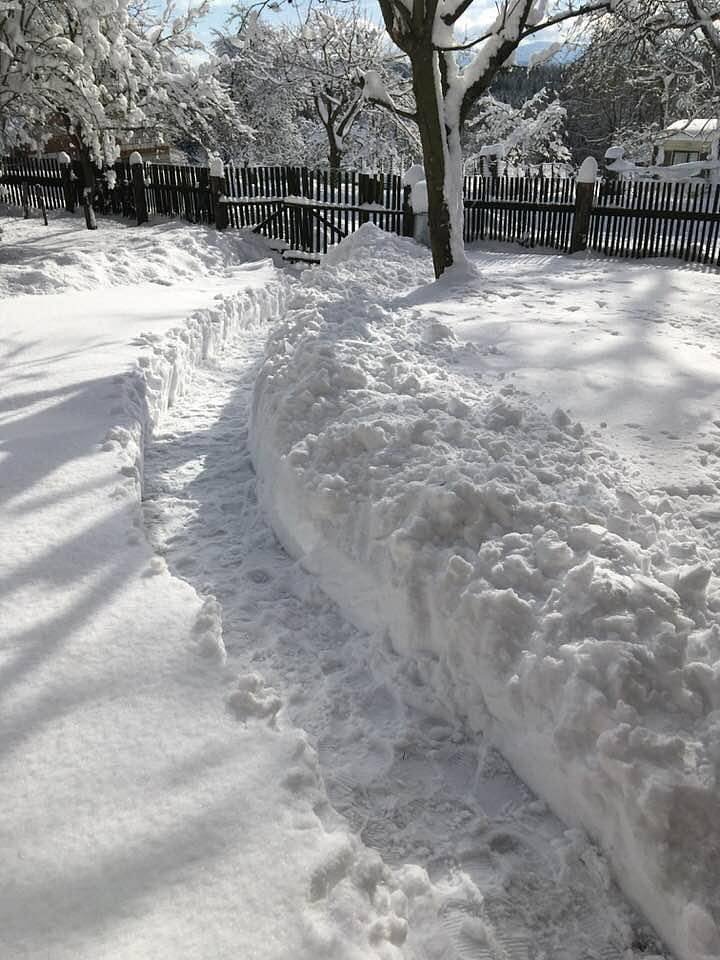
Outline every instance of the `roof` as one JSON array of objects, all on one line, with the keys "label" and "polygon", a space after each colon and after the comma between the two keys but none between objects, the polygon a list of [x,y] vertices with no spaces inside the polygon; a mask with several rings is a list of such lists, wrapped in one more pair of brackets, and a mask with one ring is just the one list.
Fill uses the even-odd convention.
[{"label": "roof", "polygon": [[718,119],[714,118],[697,118],[695,119],[684,119],[678,120],[670,124],[667,128],[666,133],[671,134],[680,135],[685,139],[712,139],[718,135]]}]

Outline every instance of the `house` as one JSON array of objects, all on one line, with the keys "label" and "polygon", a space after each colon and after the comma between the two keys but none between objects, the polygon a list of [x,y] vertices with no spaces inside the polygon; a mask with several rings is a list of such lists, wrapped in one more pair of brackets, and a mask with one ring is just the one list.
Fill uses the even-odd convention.
[{"label": "house", "polygon": [[188,162],[187,156],[185,152],[172,144],[162,143],[151,137],[143,139],[133,139],[120,141],[118,145],[120,150],[119,159],[125,160],[134,152],[139,152],[145,161],[176,164],[184,164]]},{"label": "house", "polygon": [[692,120],[678,120],[667,127],[658,146],[657,164],[664,166],[718,159],[718,141],[720,137],[720,127],[718,119],[694,119]]}]

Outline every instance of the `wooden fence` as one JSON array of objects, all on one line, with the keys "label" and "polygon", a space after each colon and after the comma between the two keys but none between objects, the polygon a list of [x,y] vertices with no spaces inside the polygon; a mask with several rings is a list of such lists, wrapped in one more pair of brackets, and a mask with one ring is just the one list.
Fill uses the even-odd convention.
[{"label": "wooden fence", "polygon": [[[250,228],[273,239],[305,259],[317,259],[332,245],[368,221],[384,230],[407,236],[413,235],[414,217],[409,205],[409,192],[398,175],[318,170],[287,166],[225,167],[223,179],[213,178],[208,167],[147,163],[134,182],[131,166],[117,162],[110,175],[99,175],[90,194],[96,211],[139,218],[143,204],[148,214],[181,217],[196,223],[216,223],[219,227]],[[596,182],[582,233],[583,247],[607,256],[634,257],[668,257],[720,267],[720,185],[707,182]],[[577,238],[579,201],[575,180],[567,178],[469,176],[465,178],[464,241],[507,241],[568,252]],[[22,159],[2,162],[0,180],[9,202],[27,207],[68,208],[83,202],[82,173],[77,167],[64,174],[71,177],[71,187],[63,186],[63,170],[55,160]]]},{"label": "wooden fence", "polygon": [[575,179],[564,179],[501,177],[466,177],[464,238],[467,243],[479,240],[515,241],[527,246],[549,247],[560,250],[569,250],[575,213]]}]

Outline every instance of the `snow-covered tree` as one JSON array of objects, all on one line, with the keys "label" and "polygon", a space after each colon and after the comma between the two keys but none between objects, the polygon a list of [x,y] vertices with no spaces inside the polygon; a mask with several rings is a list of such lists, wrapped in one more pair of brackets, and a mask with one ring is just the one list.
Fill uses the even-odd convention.
[{"label": "snow-covered tree", "polygon": [[550,101],[547,93],[543,88],[517,108],[488,94],[479,100],[467,122],[463,143],[467,160],[474,160],[479,156],[482,148],[495,144],[510,163],[538,163],[543,161],[560,162],[570,160],[570,153],[563,137],[566,110],[557,99]]},{"label": "snow-covered tree", "polygon": [[226,159],[242,159],[251,163],[300,163],[306,155],[308,140],[313,134],[301,116],[296,92],[291,86],[277,82],[283,70],[280,61],[284,51],[277,40],[275,29],[256,13],[236,5],[230,19],[233,33],[219,33],[213,45],[218,58],[218,76],[228,88],[237,112],[254,131],[253,139],[237,138],[231,129],[223,145]]},{"label": "snow-covered tree", "polygon": [[661,130],[680,118],[712,117],[720,115],[720,4],[701,4],[694,0],[618,0],[614,17],[587,24],[577,39],[583,42],[584,53],[567,70],[567,89],[571,136],[599,156],[613,143],[622,143],[634,156],[649,160]]},{"label": "snow-covered tree", "polygon": [[385,33],[362,16],[355,5],[336,9],[311,8],[303,23],[280,39],[286,42],[285,72],[284,79],[295,88],[319,121],[326,135],[329,167],[333,170],[339,169],[353,127],[367,105],[359,79],[368,70],[379,72],[385,85],[393,86],[396,79],[392,72],[393,61],[390,56]]},{"label": "snow-covered tree", "polygon": [[[373,123],[366,116],[373,108],[364,97],[360,79],[369,70],[375,71],[397,96],[403,84],[407,87],[408,71],[404,76],[396,55],[392,55],[385,31],[367,20],[355,4],[318,7],[311,5],[298,15],[297,23],[270,26],[260,18],[258,9],[237,6],[232,9],[230,22],[236,26],[236,35],[220,37],[215,49],[228,56],[230,83],[235,97],[243,106],[258,132],[267,130],[273,145],[272,155],[277,158],[286,151],[281,148],[301,133],[305,148],[295,149],[294,161],[317,162],[321,138],[325,144],[323,157],[333,171],[340,167],[348,149],[356,156],[360,142],[353,136],[362,115],[365,129],[382,124],[386,134],[391,132],[387,119]],[[295,127],[294,137],[289,136],[288,121]]]},{"label": "snow-covered tree", "polygon": [[111,61],[119,70],[126,63],[122,11],[118,0],[93,0],[91,5],[80,0],[0,0],[0,133],[3,148],[36,141],[49,121],[66,119],[88,131],[108,128],[97,71]]},{"label": "snow-covered tree", "polygon": [[[166,0],[161,16],[156,14],[156,5],[145,0],[143,7],[131,7],[126,29],[126,41],[129,52],[131,71],[130,78],[111,75],[119,96],[127,96],[124,87],[129,86],[131,108],[143,115],[135,120],[141,119],[143,129],[163,138],[186,139],[213,149],[219,146],[229,126],[234,129],[236,136],[248,136],[251,130],[239,117],[227,88],[218,77],[218,64],[216,58],[209,56],[194,33],[198,21],[208,13],[210,0],[205,0],[177,15],[174,0]],[[201,52],[202,59],[190,57]]]},{"label": "snow-covered tree", "polygon": [[188,55],[201,46],[191,35],[195,22],[207,12],[207,0],[177,16],[172,0],[168,0],[158,16],[155,4],[141,0],[130,6],[126,0],[0,0],[0,147],[39,142],[58,126],[74,136],[86,160],[109,161],[115,158],[117,141],[139,131],[162,136],[178,136],[212,142],[214,122],[231,117],[235,108],[221,84],[214,78],[212,62],[193,65]]},{"label": "snow-covered tree", "polygon": [[476,0],[378,0],[389,36],[410,59],[416,105],[415,117],[420,132],[427,183],[430,236],[435,272],[438,277],[452,264],[464,261],[462,237],[463,217],[461,132],[476,102],[487,93],[494,76],[513,55],[522,41],[549,27],[594,11],[610,9],[616,0],[589,0],[580,3],[549,0],[501,0],[495,16],[470,39],[460,39],[455,33],[464,15],[469,13]]}]

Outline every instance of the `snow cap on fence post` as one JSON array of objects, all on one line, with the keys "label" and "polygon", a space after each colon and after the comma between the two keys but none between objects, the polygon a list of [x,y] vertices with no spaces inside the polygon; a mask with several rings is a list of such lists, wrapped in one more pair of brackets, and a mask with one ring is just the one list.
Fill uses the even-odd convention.
[{"label": "snow cap on fence post", "polygon": [[425,179],[422,179],[413,184],[411,188],[410,201],[414,214],[428,214],[428,198],[427,183]]},{"label": "snow cap on fence post", "polygon": [[129,162],[130,166],[134,166],[143,163],[143,159],[141,155],[138,151],[133,151],[129,157]]},{"label": "snow cap on fence post", "polygon": [[402,180],[402,185],[413,187],[417,182],[426,180],[423,166],[419,164],[414,164],[407,169],[403,175]]},{"label": "snow cap on fence post", "polygon": [[[429,246],[428,205],[427,183],[423,166],[417,164],[410,167],[404,174],[402,179],[405,201],[412,214],[412,235],[416,241]],[[409,234],[410,223],[408,219],[407,230],[403,231],[405,235]]]},{"label": "snow cap on fence post", "polygon": [[62,151],[57,154],[57,161],[60,166],[67,166],[71,164],[71,159],[67,152]]},{"label": "snow cap on fence post", "polygon": [[215,224],[218,230],[224,230],[229,224],[229,217],[227,205],[222,202],[225,196],[226,187],[225,178],[224,164],[222,160],[219,156],[211,156],[209,164],[209,169],[210,189],[215,215]]},{"label": "snow cap on fence post", "polygon": [[598,172],[598,166],[597,161],[593,156],[588,156],[582,163],[577,175],[577,183],[586,183],[584,184],[594,183],[597,178]]}]

